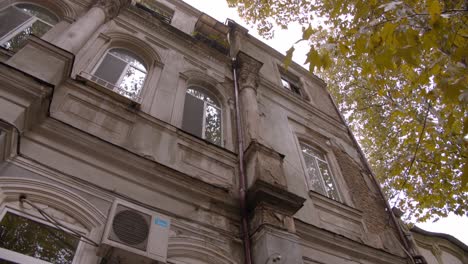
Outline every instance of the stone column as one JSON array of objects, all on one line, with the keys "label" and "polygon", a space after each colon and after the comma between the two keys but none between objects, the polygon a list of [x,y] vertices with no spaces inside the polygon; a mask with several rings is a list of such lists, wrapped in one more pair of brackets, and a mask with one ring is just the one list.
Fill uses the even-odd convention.
[{"label": "stone column", "polygon": [[121,10],[130,4],[131,0],[97,0],[93,7],[75,22],[62,34],[55,40],[52,42],[56,45],[74,54],[76,54],[97,30],[101,25],[117,16]]},{"label": "stone column", "polygon": [[239,52],[237,56],[238,66],[239,71],[238,75],[239,93],[240,107],[244,137],[244,146],[247,148],[252,141],[258,141],[259,119],[259,115],[257,97],[257,91],[259,75],[259,71],[263,64],[243,52]]}]

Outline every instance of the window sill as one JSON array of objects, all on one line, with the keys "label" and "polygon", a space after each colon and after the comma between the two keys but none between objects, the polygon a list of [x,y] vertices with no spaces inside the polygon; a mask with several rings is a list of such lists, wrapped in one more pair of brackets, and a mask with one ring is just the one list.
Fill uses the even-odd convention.
[{"label": "window sill", "polygon": [[[86,72],[81,71],[81,73],[77,75],[77,81],[81,81],[90,86],[102,92],[116,100],[127,105],[138,108],[141,104],[141,102],[140,98],[131,98],[118,93],[113,89],[117,88],[113,85],[103,80],[101,81],[107,84],[103,85],[97,82],[98,79],[101,80],[100,78],[92,75]],[[92,80],[95,79],[97,80]]]},{"label": "window sill", "polygon": [[309,191],[309,196],[310,196],[319,216],[321,224],[324,228],[351,238],[360,239],[365,230],[362,221],[362,213],[361,211],[349,206],[322,195],[314,191]]}]

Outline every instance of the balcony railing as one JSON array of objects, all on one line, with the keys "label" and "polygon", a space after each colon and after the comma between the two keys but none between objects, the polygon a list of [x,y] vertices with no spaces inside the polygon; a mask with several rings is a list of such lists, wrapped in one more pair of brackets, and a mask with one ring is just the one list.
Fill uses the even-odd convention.
[{"label": "balcony railing", "polygon": [[86,81],[89,85],[99,89],[103,91],[112,96],[117,94],[124,97],[128,99],[134,103],[139,104],[141,103],[140,91],[136,92],[138,93],[128,91],[99,77],[84,71],[81,71],[79,75],[78,74],[78,79]]}]

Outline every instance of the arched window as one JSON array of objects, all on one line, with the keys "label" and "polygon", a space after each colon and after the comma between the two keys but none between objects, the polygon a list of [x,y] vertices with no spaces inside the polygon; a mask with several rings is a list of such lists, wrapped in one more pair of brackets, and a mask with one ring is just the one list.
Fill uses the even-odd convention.
[{"label": "arched window", "polygon": [[39,37],[43,35],[53,27],[59,20],[57,16],[48,10],[42,7],[32,4],[22,3],[10,6],[0,11],[0,45],[5,48],[12,51],[17,51],[23,47],[28,36],[32,34]]},{"label": "arched window", "polygon": [[12,209],[6,209],[0,217],[0,256],[0,260],[7,261],[2,263],[61,263],[65,264],[72,263],[80,241],[80,239],[62,230],[58,229],[50,223],[42,219],[31,216]]},{"label": "arched window", "polygon": [[147,75],[147,70],[142,60],[135,54],[125,49],[119,48],[113,48],[108,51],[100,63],[98,67],[96,67],[92,80],[114,91],[135,101],[139,101],[140,93]]},{"label": "arched window", "polygon": [[333,175],[327,158],[324,152],[316,148],[302,142],[300,144],[302,154],[304,159],[306,170],[306,176],[309,187],[312,190],[328,197],[335,200],[340,201],[337,186]]},{"label": "arched window", "polygon": [[222,145],[222,129],[221,110],[221,106],[216,98],[203,88],[197,87],[189,87],[186,92],[183,117],[182,129],[188,132],[220,146]]}]

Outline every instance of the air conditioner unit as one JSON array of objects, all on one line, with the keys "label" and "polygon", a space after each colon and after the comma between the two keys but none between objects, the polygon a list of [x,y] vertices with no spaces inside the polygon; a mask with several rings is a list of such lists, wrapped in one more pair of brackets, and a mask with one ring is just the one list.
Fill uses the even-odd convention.
[{"label": "air conditioner unit", "polygon": [[[124,252],[125,258],[142,257],[163,262],[166,262],[168,240],[170,225],[170,218],[155,212],[128,202],[120,200],[116,200],[113,204],[103,236],[99,255],[104,257],[110,252],[120,252]],[[128,262],[132,264],[137,262]]]}]

